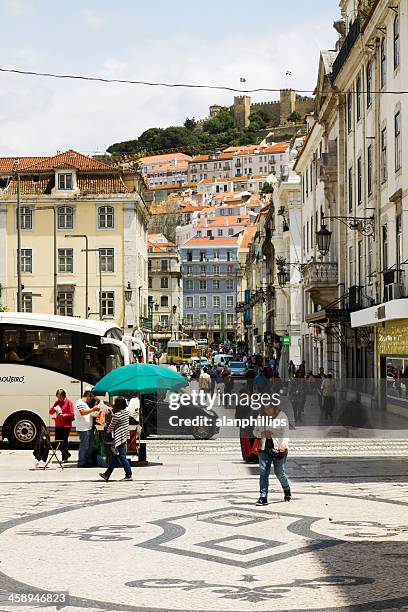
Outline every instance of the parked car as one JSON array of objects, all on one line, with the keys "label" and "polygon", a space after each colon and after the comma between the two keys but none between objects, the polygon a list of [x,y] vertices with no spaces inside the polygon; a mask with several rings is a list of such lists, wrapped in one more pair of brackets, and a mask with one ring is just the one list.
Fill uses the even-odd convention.
[{"label": "parked car", "polygon": [[225,365],[230,363],[229,362],[233,360],[233,356],[228,354],[218,354],[213,357],[213,362],[215,366],[216,366],[221,363],[221,365]]},{"label": "parked car", "polygon": [[228,363],[228,367],[231,373],[232,377],[237,378],[245,378],[247,370],[246,364],[244,362],[238,361],[231,361]]},{"label": "parked car", "polygon": [[194,364],[196,368],[200,368],[201,369],[206,367],[210,367],[210,361],[205,357],[192,357],[190,363],[192,365]]},{"label": "parked car", "polygon": [[[217,423],[218,416],[216,412],[212,410],[208,410],[203,406],[197,405],[192,403],[186,406],[180,402],[180,406],[177,410],[171,409],[168,401],[158,398],[156,394],[142,395],[141,408],[141,416],[140,420],[142,428],[141,436],[142,440],[152,435],[190,435],[197,439],[210,439],[215,435],[219,433],[219,427]],[[177,424],[174,423],[174,417],[177,417]]]}]

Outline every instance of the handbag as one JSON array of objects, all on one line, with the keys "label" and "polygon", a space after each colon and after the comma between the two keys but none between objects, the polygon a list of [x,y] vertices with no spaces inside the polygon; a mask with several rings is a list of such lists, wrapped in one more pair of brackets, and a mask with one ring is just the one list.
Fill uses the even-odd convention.
[{"label": "handbag", "polygon": [[261,449],[262,441],[262,439],[258,438],[256,438],[251,448],[251,454],[255,454],[258,455]]},{"label": "handbag", "polygon": [[113,433],[109,431],[108,430],[109,425],[107,425],[103,430],[102,435],[102,439],[104,444],[107,445],[113,445],[114,442]]},{"label": "handbag", "polygon": [[285,454],[286,450],[282,452],[277,449],[274,448],[274,444],[272,439],[266,439],[265,443],[265,447],[264,449],[272,459],[278,460],[283,458]]}]

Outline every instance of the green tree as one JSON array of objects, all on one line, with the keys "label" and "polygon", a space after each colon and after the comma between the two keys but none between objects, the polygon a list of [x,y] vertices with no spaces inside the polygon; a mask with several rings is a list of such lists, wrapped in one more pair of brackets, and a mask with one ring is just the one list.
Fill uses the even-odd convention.
[{"label": "green tree", "polygon": [[287,117],[287,121],[292,122],[298,122],[302,120],[301,116],[298,112],[294,111]]},{"label": "green tree", "polygon": [[203,131],[212,134],[218,134],[226,131],[234,127],[234,118],[232,109],[226,107],[222,107],[218,113],[213,117],[206,120],[203,125]]},{"label": "green tree", "polygon": [[191,118],[187,117],[184,123],[184,127],[190,131],[195,129],[197,125],[197,123],[194,117]]}]

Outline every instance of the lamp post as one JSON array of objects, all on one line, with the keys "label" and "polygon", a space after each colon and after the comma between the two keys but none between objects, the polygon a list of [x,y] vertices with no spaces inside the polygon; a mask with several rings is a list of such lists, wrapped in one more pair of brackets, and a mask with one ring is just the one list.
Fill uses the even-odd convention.
[{"label": "lamp post", "polygon": [[177,305],[173,305],[172,308],[172,320],[173,324],[172,326],[174,329],[174,334],[175,336],[174,338],[176,341],[177,337],[177,323],[176,319]]},{"label": "lamp post", "polygon": [[85,279],[85,318],[88,318],[89,310],[88,300],[89,278],[89,268],[88,255],[89,251],[88,244],[88,236],[84,234],[82,235],[77,234],[69,235],[65,234],[65,238],[84,238],[85,240]]},{"label": "lamp post", "polygon": [[53,258],[54,264],[53,266],[54,270],[53,274],[54,280],[54,315],[56,315],[58,311],[57,285],[58,274],[57,265],[57,206],[33,206],[34,210],[53,210]]},{"label": "lamp post", "polygon": [[18,174],[16,175],[17,185],[17,281],[18,285],[17,292],[17,311],[20,312],[22,311],[22,299],[21,264],[21,221],[20,214],[21,216],[20,201],[20,175]]},{"label": "lamp post", "polygon": [[101,255],[101,250],[100,248],[96,248],[94,249],[82,249],[82,252],[86,251],[87,254],[91,252],[98,252],[99,256],[99,319],[103,321],[102,312],[102,276]]}]

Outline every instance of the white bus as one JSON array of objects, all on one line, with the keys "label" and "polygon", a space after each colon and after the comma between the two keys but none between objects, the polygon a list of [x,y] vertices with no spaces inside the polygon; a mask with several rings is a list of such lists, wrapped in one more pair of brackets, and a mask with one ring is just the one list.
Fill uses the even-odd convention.
[{"label": "white bus", "polygon": [[55,391],[61,387],[74,402],[80,398],[85,387],[91,387],[102,377],[112,369],[130,363],[129,349],[122,340],[122,330],[113,323],[52,315],[4,312],[0,314],[0,423],[2,439],[7,439],[13,448],[27,448],[32,447],[39,428],[43,423],[53,429],[54,421],[50,418],[49,409],[55,400]]}]

